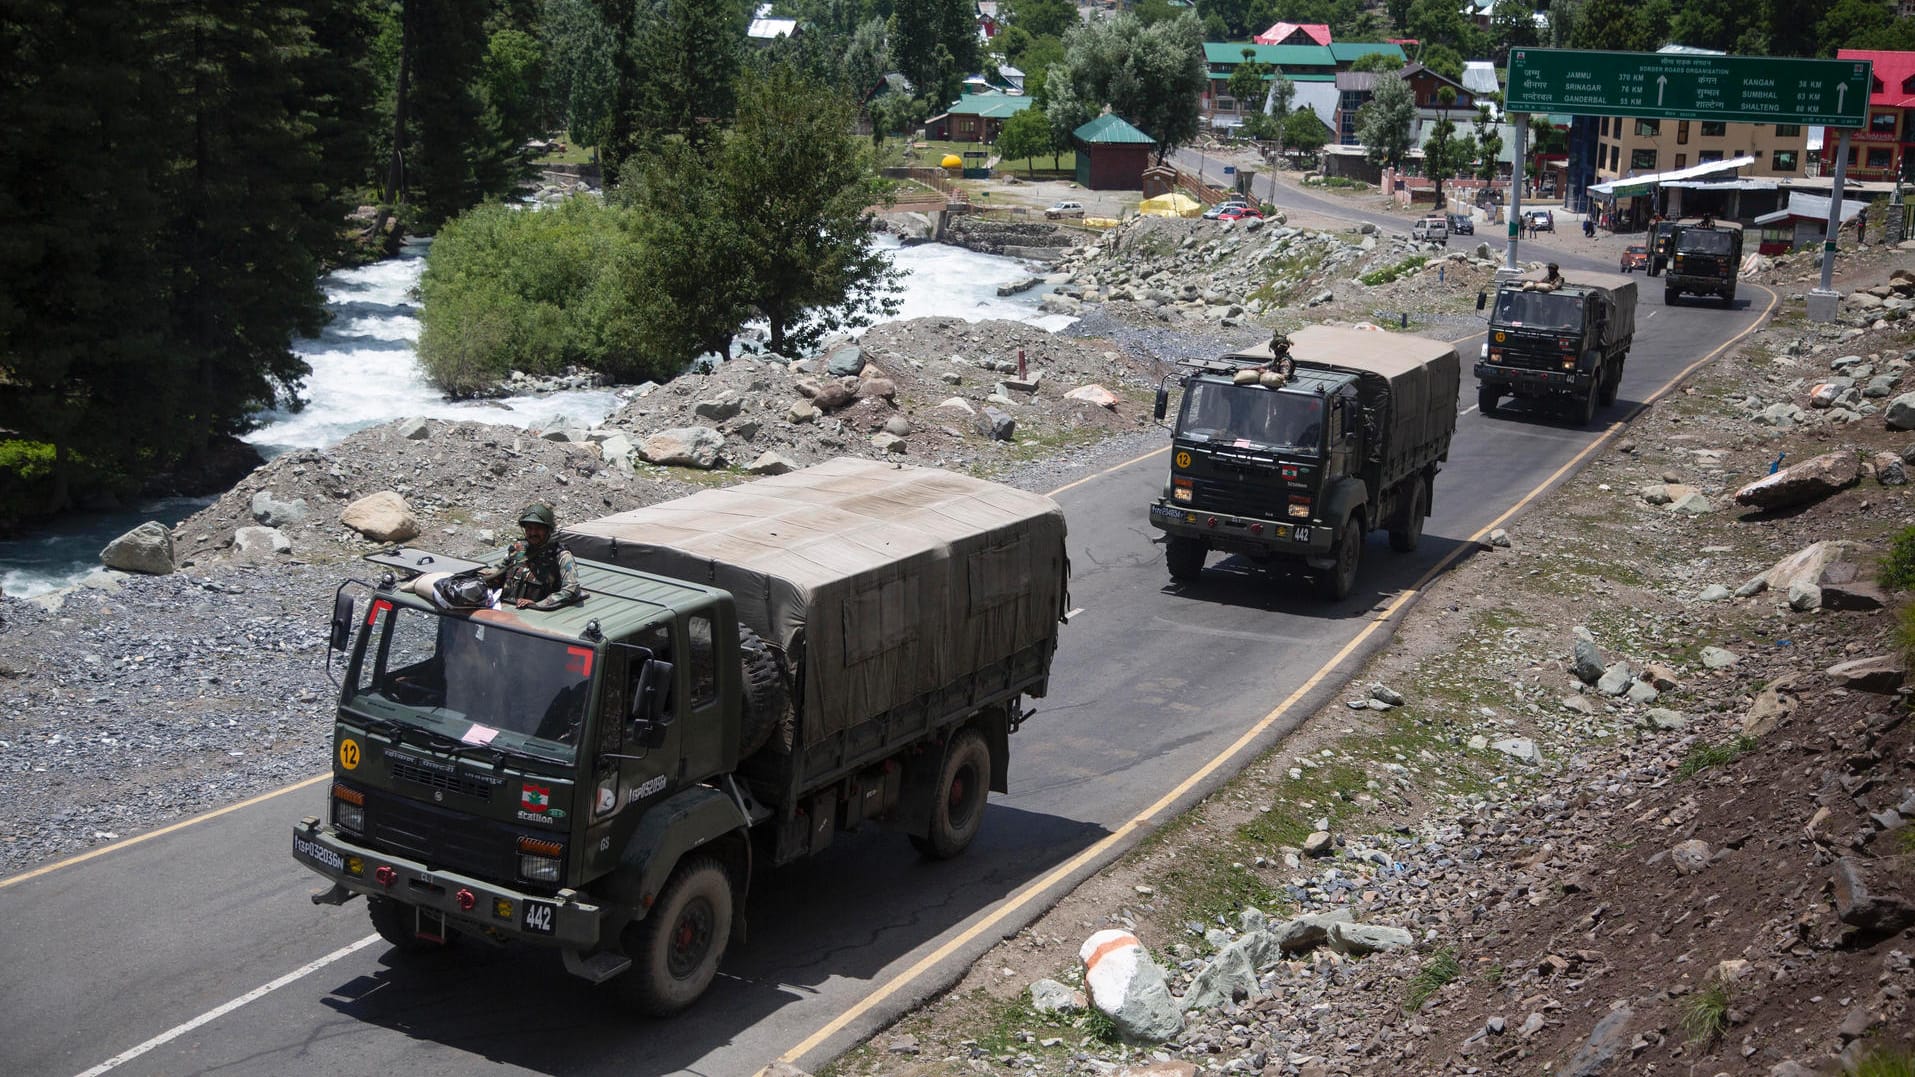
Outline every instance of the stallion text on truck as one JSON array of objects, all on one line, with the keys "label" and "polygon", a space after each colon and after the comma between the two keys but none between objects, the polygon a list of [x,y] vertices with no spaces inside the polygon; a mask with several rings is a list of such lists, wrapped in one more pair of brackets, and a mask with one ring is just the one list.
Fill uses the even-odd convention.
[{"label": "stallion text on truck", "polygon": [[1504,395],[1563,403],[1584,426],[1593,422],[1598,406],[1614,403],[1635,328],[1637,283],[1622,275],[1586,274],[1550,290],[1536,290],[1533,282],[1509,281],[1499,285],[1490,307],[1488,331],[1475,372],[1479,382],[1478,405],[1484,415],[1494,415]]},{"label": "stallion text on truck", "polygon": [[[1163,494],[1149,509],[1150,524],[1164,531],[1167,568],[1176,580],[1197,580],[1210,550],[1238,553],[1259,564],[1301,565],[1315,575],[1322,596],[1340,600],[1353,589],[1366,533],[1386,527],[1396,551],[1415,550],[1431,506],[1432,484],[1447,454],[1456,423],[1460,360],[1452,346],[1441,341],[1369,330],[1312,326],[1291,335],[1287,364],[1267,345],[1214,360],[1185,361],[1174,375],[1185,389],[1173,433],[1171,469]],[[1166,417],[1168,386],[1159,389],[1155,415]]]},{"label": "stallion text on truck", "polygon": [[1675,305],[1682,294],[1714,295],[1720,298],[1725,306],[1733,305],[1743,245],[1742,229],[1736,224],[1716,224],[1706,225],[1682,223],[1673,230],[1671,258],[1667,265],[1665,281],[1665,305]]},{"label": "stallion text on truck", "polygon": [[[556,947],[568,971],[594,982],[612,981],[641,1012],[671,1013],[703,993],[737,930],[752,870],[824,850],[836,832],[869,825],[902,831],[925,856],[958,855],[980,829],[988,789],[1006,790],[1008,737],[1028,714],[1021,699],[1045,694],[1068,582],[1063,513],[1049,498],[938,470],[843,459],[570,527],[556,537],[576,554],[584,601],[552,610],[443,610],[419,579],[342,584],[335,601],[331,649],[346,651],[326,811],[295,826],[293,856],[334,884],[312,898],[328,905],[366,896],[374,928],[401,954],[437,949],[461,937]],[[372,558],[395,568],[471,566],[404,550]]]}]

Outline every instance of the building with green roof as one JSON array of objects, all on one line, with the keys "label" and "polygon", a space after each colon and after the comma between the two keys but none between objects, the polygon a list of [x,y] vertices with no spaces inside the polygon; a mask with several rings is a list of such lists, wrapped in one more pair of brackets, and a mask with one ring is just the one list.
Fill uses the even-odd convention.
[{"label": "building with green roof", "polygon": [[934,140],[993,143],[1005,119],[1032,106],[1033,98],[1024,95],[989,92],[963,95],[944,112],[925,121],[927,137]]},{"label": "building with green roof", "polygon": [[[1285,77],[1295,83],[1334,82],[1339,71],[1346,71],[1359,57],[1371,53],[1382,53],[1400,64],[1406,62],[1402,47],[1384,42],[1346,42],[1323,45],[1264,45],[1240,42],[1204,43],[1209,82],[1201,107],[1212,127],[1234,127],[1240,124],[1245,113],[1262,109],[1264,100],[1238,101],[1229,94],[1228,81],[1237,68],[1246,62],[1245,51],[1251,53],[1247,60],[1282,70]],[[1275,77],[1268,73],[1266,84]]]},{"label": "building with green roof", "polygon": [[1071,133],[1076,155],[1076,181],[1082,187],[1093,190],[1142,190],[1142,173],[1149,166],[1157,144],[1156,140],[1114,114],[1107,113],[1080,126]]}]

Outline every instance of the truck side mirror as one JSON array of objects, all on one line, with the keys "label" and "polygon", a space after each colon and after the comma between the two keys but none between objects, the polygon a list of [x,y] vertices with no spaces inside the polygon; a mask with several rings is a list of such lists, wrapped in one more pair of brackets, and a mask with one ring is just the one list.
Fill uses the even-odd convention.
[{"label": "truck side mirror", "polygon": [[1166,388],[1161,387],[1156,391],[1153,409],[1153,418],[1160,421],[1166,418],[1169,392]]},{"label": "truck side mirror", "polygon": [[1487,294],[1485,290],[1479,290],[1476,300],[1476,310],[1481,311],[1486,308],[1487,298]]},{"label": "truck side mirror", "polygon": [[349,644],[353,623],[354,603],[353,596],[342,591],[335,594],[335,603],[330,624],[329,650],[344,650]]}]

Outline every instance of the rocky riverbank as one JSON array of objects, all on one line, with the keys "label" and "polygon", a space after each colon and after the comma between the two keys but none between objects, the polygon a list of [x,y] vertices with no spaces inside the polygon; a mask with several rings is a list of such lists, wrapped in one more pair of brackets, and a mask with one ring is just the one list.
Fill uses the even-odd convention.
[{"label": "rocky riverbank", "polygon": [[1473,554],[1433,584],[1385,652],[1335,701],[1198,808],[985,956],[957,988],[831,1066],[833,1074],[1201,1074],[1906,1073],[1915,1061],[1915,727],[1907,708],[1905,588],[1915,585],[1915,511],[1905,479],[1915,452],[1915,335],[1906,316],[1908,254],[1856,260],[1841,325],[1810,325],[1795,305],[1639,418],[1573,480],[1504,529],[1472,537]]}]

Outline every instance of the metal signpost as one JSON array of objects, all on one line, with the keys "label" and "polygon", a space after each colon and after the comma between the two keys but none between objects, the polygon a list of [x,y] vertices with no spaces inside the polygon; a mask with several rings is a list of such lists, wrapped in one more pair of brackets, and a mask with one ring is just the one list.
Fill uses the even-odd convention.
[{"label": "metal signpost", "polygon": [[[1655,119],[1814,125],[1840,130],[1819,290],[1809,293],[1809,317],[1824,321],[1834,319],[1836,294],[1829,290],[1845,177],[1849,133],[1867,122],[1872,63],[1864,60],[1756,57],[1678,53],[1635,53],[1517,47],[1510,54],[1506,107],[1518,132],[1515,190],[1521,191],[1521,132],[1530,112]],[[1511,223],[1506,273],[1516,272],[1517,224]],[[1518,200],[1512,198],[1513,212],[1520,213]]]}]

